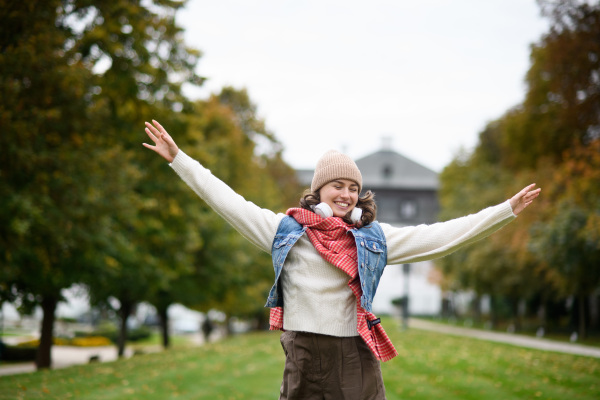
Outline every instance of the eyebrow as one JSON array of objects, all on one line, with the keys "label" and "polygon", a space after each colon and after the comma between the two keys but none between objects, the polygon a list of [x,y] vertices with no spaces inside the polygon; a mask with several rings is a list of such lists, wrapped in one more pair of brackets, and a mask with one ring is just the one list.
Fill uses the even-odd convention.
[{"label": "eyebrow", "polygon": [[[339,184],[344,184],[344,182],[340,180],[334,180],[331,182],[335,182]],[[353,186],[358,188],[358,184],[354,183],[356,182],[350,182],[352,183],[348,186]]]}]

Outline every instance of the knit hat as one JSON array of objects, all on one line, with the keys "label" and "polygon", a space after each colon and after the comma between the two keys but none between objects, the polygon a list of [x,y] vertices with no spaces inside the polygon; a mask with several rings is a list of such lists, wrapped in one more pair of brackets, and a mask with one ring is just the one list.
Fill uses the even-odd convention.
[{"label": "knit hat", "polygon": [[362,175],[355,162],[348,156],[334,150],[330,150],[323,155],[317,162],[311,186],[311,191],[316,192],[327,183],[336,179],[346,179],[351,180],[357,183],[359,187],[359,194],[362,189]]}]

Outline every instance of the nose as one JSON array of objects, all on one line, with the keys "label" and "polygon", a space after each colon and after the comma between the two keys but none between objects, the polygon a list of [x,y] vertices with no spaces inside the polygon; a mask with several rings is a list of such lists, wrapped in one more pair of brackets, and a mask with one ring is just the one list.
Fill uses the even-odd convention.
[{"label": "nose", "polygon": [[349,188],[343,188],[341,191],[341,196],[346,199],[350,197],[349,194],[350,196]]}]

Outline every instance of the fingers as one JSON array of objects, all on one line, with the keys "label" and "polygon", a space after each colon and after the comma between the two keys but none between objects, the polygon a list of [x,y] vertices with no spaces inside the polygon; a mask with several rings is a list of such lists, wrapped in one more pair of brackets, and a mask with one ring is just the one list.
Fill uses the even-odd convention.
[{"label": "fingers", "polygon": [[149,137],[156,143],[161,138],[161,134],[153,125],[148,122],[145,122],[146,127],[145,130]]},{"label": "fingers", "polygon": [[157,144],[158,140],[154,134],[153,135],[147,127],[145,130],[145,131],[150,139],[156,144]]},{"label": "fingers", "polygon": [[[523,208],[525,208],[531,204],[539,195],[541,191],[541,187],[537,189],[532,191],[529,191],[523,196],[521,201],[523,202]],[[526,188],[531,188],[535,185],[531,185]]]},{"label": "fingers", "polygon": [[542,188],[532,189],[537,185],[534,183],[527,186],[510,199],[510,203],[514,213],[517,215],[524,209],[532,203],[539,195]]},{"label": "fingers", "polygon": [[166,133],[166,131],[159,122],[153,119],[152,122],[156,128],[158,128],[161,133]]},{"label": "fingers", "polygon": [[541,188],[538,188],[538,189],[530,191],[527,192],[524,197],[525,197],[526,200],[532,200],[536,198],[540,193],[541,192]]},{"label": "fingers", "polygon": [[170,138],[170,136],[168,133],[162,126],[159,122],[153,119],[152,121],[153,123],[159,131],[162,136],[163,140],[165,138]]},{"label": "fingers", "polygon": [[524,195],[525,195],[533,189],[533,188],[537,184],[533,183],[523,188],[519,194]]},{"label": "fingers", "polygon": [[517,196],[520,197],[525,198],[529,198],[533,196],[533,198],[537,197],[539,194],[541,190],[541,188],[536,189],[532,190],[535,186],[536,184],[534,183],[529,185],[520,191]]}]

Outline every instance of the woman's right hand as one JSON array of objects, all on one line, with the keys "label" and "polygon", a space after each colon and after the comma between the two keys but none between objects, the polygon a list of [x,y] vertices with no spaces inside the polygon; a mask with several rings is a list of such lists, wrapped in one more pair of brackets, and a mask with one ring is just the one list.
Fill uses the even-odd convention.
[{"label": "woman's right hand", "polygon": [[145,130],[149,137],[155,144],[154,146],[144,143],[143,146],[154,151],[170,163],[173,161],[179,150],[178,146],[167,132],[156,120],[152,120],[152,124],[145,122],[146,127]]}]

